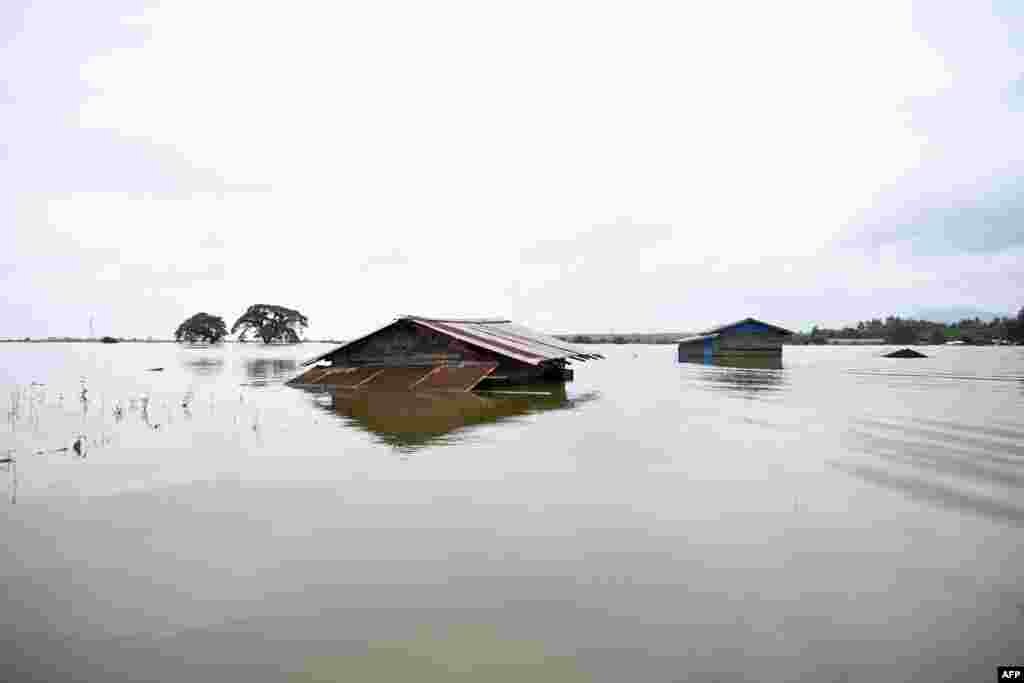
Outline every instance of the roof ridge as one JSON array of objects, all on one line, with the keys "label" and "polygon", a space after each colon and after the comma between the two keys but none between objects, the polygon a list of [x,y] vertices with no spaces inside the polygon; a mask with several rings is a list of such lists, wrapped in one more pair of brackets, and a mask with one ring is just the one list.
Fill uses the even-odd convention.
[{"label": "roof ridge", "polygon": [[730,328],[739,326],[748,323],[755,323],[781,332],[785,334],[794,334],[791,330],[748,316],[748,317],[729,323],[704,330],[699,334],[705,335],[722,332]]},{"label": "roof ridge", "polygon": [[501,318],[439,318],[408,314],[400,315],[398,319],[408,319],[438,322],[461,323],[491,324],[506,323],[511,323],[511,319]]}]

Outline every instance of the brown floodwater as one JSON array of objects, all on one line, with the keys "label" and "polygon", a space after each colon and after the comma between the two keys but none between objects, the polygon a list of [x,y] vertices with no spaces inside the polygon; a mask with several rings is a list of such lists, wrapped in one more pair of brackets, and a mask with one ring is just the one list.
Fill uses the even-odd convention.
[{"label": "brown floodwater", "polygon": [[881,347],[786,347],[781,367],[727,367],[677,363],[673,346],[601,346],[608,359],[576,366],[576,381],[565,386],[516,388],[530,393],[465,395],[324,393],[284,385],[323,345],[190,348],[167,344],[7,344],[0,345],[0,530],[0,680],[103,682],[451,681],[947,681],[991,679],[997,666],[1019,663],[1024,643],[1024,348],[926,347],[927,359],[885,359]]}]

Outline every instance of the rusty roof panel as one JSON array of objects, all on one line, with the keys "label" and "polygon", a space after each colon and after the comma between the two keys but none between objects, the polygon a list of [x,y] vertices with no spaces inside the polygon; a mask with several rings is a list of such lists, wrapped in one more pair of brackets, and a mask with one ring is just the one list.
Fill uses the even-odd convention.
[{"label": "rusty roof panel", "polygon": [[331,370],[331,368],[315,366],[289,381],[292,384],[316,384],[320,378]]},{"label": "rusty roof panel", "polygon": [[493,372],[497,367],[497,362],[484,365],[459,366],[438,366],[419,383],[413,387],[418,390],[442,390],[469,391],[485,377]]},{"label": "rusty roof panel", "polygon": [[327,384],[333,386],[347,388],[354,388],[362,385],[372,378],[379,368],[357,367],[350,367],[346,368],[331,368],[314,383],[320,384]]},{"label": "rusty roof panel", "polygon": [[434,370],[434,368],[416,367],[387,367],[385,368],[376,368],[374,373],[368,381],[362,386],[375,391],[406,391]]}]

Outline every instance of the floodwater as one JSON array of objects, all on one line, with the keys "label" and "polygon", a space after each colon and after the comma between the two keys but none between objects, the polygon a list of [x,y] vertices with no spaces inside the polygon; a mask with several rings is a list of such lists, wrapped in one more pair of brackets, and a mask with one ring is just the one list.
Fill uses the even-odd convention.
[{"label": "floodwater", "polygon": [[324,394],[283,385],[322,346],[185,348],[169,344],[8,344],[0,345],[0,399],[6,415],[0,437],[0,473],[0,680],[101,682],[428,681],[911,681],[989,680],[999,665],[1020,664],[1024,639],[1024,348],[927,347],[928,360],[883,359],[879,347],[786,347],[781,369],[678,364],[673,346],[600,346],[607,359],[581,365],[564,393],[394,397]]}]

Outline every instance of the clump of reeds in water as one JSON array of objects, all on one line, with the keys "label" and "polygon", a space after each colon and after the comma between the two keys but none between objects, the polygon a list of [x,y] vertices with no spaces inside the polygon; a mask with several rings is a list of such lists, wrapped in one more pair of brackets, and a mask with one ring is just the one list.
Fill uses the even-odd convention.
[{"label": "clump of reeds in water", "polygon": [[[105,429],[96,425],[87,428],[97,417],[109,425],[111,420],[117,424],[121,424],[130,412],[137,412],[143,423],[152,430],[161,430],[174,424],[179,405],[186,421],[194,419],[196,407],[208,401],[209,415],[219,413],[216,397],[213,393],[201,397],[190,387],[179,400],[160,400],[148,394],[113,398],[103,394],[97,394],[87,385],[87,378],[81,376],[78,390],[69,396],[78,399],[71,404],[64,403],[65,393],[57,391],[51,393],[53,399],[47,404],[45,386],[35,383],[29,386],[16,386],[9,393],[8,418],[14,430],[21,424],[30,423],[38,432],[40,415],[48,415],[44,407],[56,409],[55,415],[70,416],[68,411],[78,412],[75,408],[80,408],[82,424],[74,434],[70,434],[62,447],[29,447],[26,453],[30,455],[47,455],[62,454],[84,459],[91,449],[112,443],[112,438],[104,433],[97,438],[90,438],[86,435],[95,428]],[[261,439],[264,427],[262,414],[258,407],[250,402],[244,392],[239,392],[237,408],[232,410],[229,403],[226,417],[230,416],[235,425]],[[54,432],[55,425],[47,425],[47,434]],[[5,456],[0,452],[0,465]]]},{"label": "clump of reeds in water", "polygon": [[20,388],[17,388],[10,392],[10,407],[8,411],[8,420],[12,425],[17,421],[20,414],[21,401]]},{"label": "clump of reeds in water", "polygon": [[39,408],[45,401],[45,391],[42,386],[34,383],[28,387],[17,386],[9,395],[8,421],[13,429],[19,424],[26,422],[31,425],[38,427]]}]

